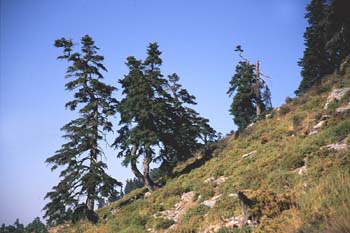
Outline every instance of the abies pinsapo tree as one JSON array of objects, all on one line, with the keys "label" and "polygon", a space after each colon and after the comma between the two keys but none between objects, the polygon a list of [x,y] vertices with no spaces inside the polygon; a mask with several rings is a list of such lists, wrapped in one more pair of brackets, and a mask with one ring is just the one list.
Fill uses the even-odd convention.
[{"label": "abies pinsapo tree", "polygon": [[73,111],[77,109],[79,117],[65,125],[62,129],[65,133],[62,137],[67,140],[55,154],[47,159],[46,162],[51,165],[52,171],[60,167],[60,181],[51,191],[47,193],[45,199],[50,199],[44,208],[45,214],[48,224],[53,225],[58,224],[71,219],[75,208],[83,198],[85,207],[90,213],[94,211],[95,201],[101,198],[107,198],[116,194],[116,188],[122,184],[114,179],[105,172],[107,166],[103,161],[103,152],[98,144],[104,139],[105,133],[112,130],[112,124],[107,117],[115,114],[116,99],[112,97],[112,92],[116,89],[102,82],[103,76],[101,71],[107,71],[103,64],[104,57],[96,53],[100,49],[95,46],[92,38],[87,35],[81,38],[81,52],[73,52],[73,42],[64,38],[55,41],[55,47],[63,48],[63,55],[58,57],[58,59],[67,60],[70,64],[67,70],[66,78],[71,80],[65,85],[67,91],[75,91],[73,100],[66,103],[66,108]]},{"label": "abies pinsapo tree", "polygon": [[303,79],[300,84],[298,90],[294,91],[297,95],[301,95],[310,88],[320,83],[325,75],[340,71],[348,65],[350,60],[350,19],[349,0],[311,0],[306,9],[307,12],[305,16],[308,22],[308,25],[304,34],[305,48],[303,56],[297,64],[302,67],[301,74]]},{"label": "abies pinsapo tree", "polygon": [[[113,145],[120,150],[117,156],[124,159],[122,163],[126,166],[130,164],[132,170],[137,179],[143,182],[150,192],[160,187],[151,179],[150,172],[150,162],[162,162],[162,164],[173,164],[192,156],[194,151],[199,148],[198,140],[203,131],[200,122],[206,121],[199,117],[197,112],[185,105],[195,104],[194,99],[196,99],[178,84],[179,78],[176,74],[170,75],[166,80],[161,73],[160,67],[162,63],[157,43],[151,43],[147,50],[147,57],[144,61],[138,60],[132,56],[128,57],[126,62],[129,72],[124,78],[119,81],[122,86],[122,93],[124,97],[119,103],[117,108],[120,115],[120,124],[119,134]],[[206,128],[205,133],[214,133],[215,131],[207,124],[203,124]],[[143,172],[139,170],[137,164],[142,157]]]},{"label": "abies pinsapo tree", "polygon": [[326,49],[327,38],[326,25],[327,11],[327,7],[326,0],[313,0],[306,6],[307,13],[304,18],[307,18],[309,24],[304,34],[305,42],[305,48],[303,56],[297,64],[302,67],[301,74],[303,78],[300,84],[298,90],[294,92],[299,95],[303,93],[308,89],[316,84],[320,83],[322,76],[332,73],[335,67],[333,62]]},{"label": "abies pinsapo tree", "polygon": [[244,129],[251,123],[256,121],[259,116],[258,115],[271,109],[272,108],[271,101],[271,96],[270,91],[265,81],[261,78],[256,66],[249,63],[249,61],[242,56],[242,51],[241,46],[237,46],[235,51],[239,52],[241,59],[236,67],[236,72],[230,81],[230,85],[229,89],[227,93],[230,97],[234,95],[232,103],[230,109],[230,113],[233,117],[234,123],[238,126],[238,130]]}]

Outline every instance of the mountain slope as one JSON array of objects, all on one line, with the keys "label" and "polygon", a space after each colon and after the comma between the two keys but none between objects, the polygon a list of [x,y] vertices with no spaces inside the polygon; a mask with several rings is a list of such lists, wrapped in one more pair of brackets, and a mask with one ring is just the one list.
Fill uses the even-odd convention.
[{"label": "mountain slope", "polygon": [[[122,199],[98,211],[100,222],[96,225],[81,223],[74,226],[61,226],[50,231],[55,232],[122,232],[126,233],[139,232],[348,232],[350,228],[348,217],[350,213],[350,90],[350,72],[340,76],[333,75],[325,78],[325,82],[302,96],[294,99],[287,99],[287,103],[276,109],[264,119],[249,127],[238,136],[230,135],[218,142],[212,158],[207,161],[199,155],[194,159],[178,166],[175,170],[180,176],[167,181],[166,185],[150,194],[144,189],[138,189],[127,195]],[[197,167],[186,173],[189,167]]]}]

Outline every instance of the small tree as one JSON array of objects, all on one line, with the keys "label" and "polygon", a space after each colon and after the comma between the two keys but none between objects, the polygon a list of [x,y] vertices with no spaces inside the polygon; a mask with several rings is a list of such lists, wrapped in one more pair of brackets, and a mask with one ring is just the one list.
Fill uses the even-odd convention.
[{"label": "small tree", "polygon": [[132,178],[134,179],[127,179],[125,184],[124,193],[125,195],[138,188],[140,188],[144,186],[144,185],[143,181],[140,180],[136,178]]},{"label": "small tree", "polygon": [[36,217],[32,222],[27,225],[26,230],[27,233],[48,233],[48,231],[44,223],[42,223],[39,217]]},{"label": "small tree", "polygon": [[227,93],[230,97],[234,95],[233,101],[230,108],[230,113],[233,117],[234,122],[238,127],[239,130],[246,128],[249,124],[257,120],[258,112],[263,112],[271,109],[271,96],[270,91],[265,81],[255,72],[256,68],[255,65],[250,64],[249,61],[242,56],[243,51],[240,46],[237,46],[235,51],[239,52],[239,54],[242,59],[236,67],[236,72],[230,81],[230,85],[229,89]]},{"label": "small tree", "polygon": [[62,168],[60,175],[61,180],[58,185],[54,186],[52,191],[48,192],[45,198],[50,200],[44,208],[45,214],[48,224],[52,225],[59,224],[72,218],[72,213],[74,209],[78,204],[81,198],[85,198],[85,203],[89,211],[94,211],[95,201],[100,197],[107,197],[116,193],[116,186],[121,186],[121,183],[108,175],[104,170],[108,167],[102,160],[103,152],[99,146],[99,142],[104,139],[105,132],[112,131],[112,124],[107,118],[115,113],[116,99],[112,97],[112,93],[115,89],[114,87],[107,85],[102,82],[103,76],[101,71],[107,71],[103,64],[104,57],[97,54],[99,48],[95,46],[92,38],[87,35],[81,38],[81,53],[77,52],[73,52],[73,42],[64,38],[55,41],[55,46],[59,48],[63,48],[64,54],[57,58],[65,60],[71,63],[67,70],[66,78],[73,79],[66,84],[66,90],[71,91],[75,91],[74,99],[66,104],[66,108],[73,111],[79,107],[79,117],[65,125],[62,129],[65,133],[63,137],[68,140],[55,154],[47,159],[46,162],[52,165],[52,170]]}]

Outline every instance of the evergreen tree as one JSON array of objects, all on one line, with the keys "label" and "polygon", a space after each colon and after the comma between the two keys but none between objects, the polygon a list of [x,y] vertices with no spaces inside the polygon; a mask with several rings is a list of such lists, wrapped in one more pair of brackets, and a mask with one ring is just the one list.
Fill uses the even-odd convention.
[{"label": "evergreen tree", "polygon": [[[0,229],[0,233],[30,233],[24,226],[23,224],[19,222],[19,219],[16,219],[15,223],[13,225],[9,225],[7,226],[4,224],[2,224]],[[37,233],[42,233],[40,232],[39,232]]]},{"label": "evergreen tree", "polygon": [[42,223],[39,217],[36,217],[33,221],[26,226],[26,232],[29,233],[48,233],[48,231],[45,225],[45,224]]},{"label": "evergreen tree", "polygon": [[73,52],[73,42],[64,38],[55,41],[55,46],[59,48],[63,48],[64,54],[57,59],[67,60],[70,64],[67,70],[66,78],[73,79],[65,85],[67,91],[75,91],[74,95],[74,99],[66,104],[66,108],[73,110],[79,108],[79,117],[65,125],[62,129],[65,133],[63,137],[68,141],[52,156],[45,161],[52,166],[52,170],[61,168],[60,176],[61,180],[44,198],[50,200],[44,208],[45,214],[48,224],[52,225],[59,224],[72,218],[72,213],[79,203],[81,198],[85,198],[85,204],[88,210],[93,212],[96,200],[100,197],[107,197],[116,193],[116,186],[121,186],[121,183],[108,175],[104,170],[108,167],[102,160],[103,152],[99,146],[99,142],[104,139],[105,133],[112,130],[112,124],[107,118],[115,113],[116,99],[112,97],[112,93],[115,89],[114,87],[107,85],[102,82],[103,76],[101,71],[107,71],[103,64],[104,57],[96,53],[100,49],[95,46],[92,38],[87,35],[81,38],[81,53],[77,52]]},{"label": "evergreen tree", "polygon": [[306,8],[307,12],[305,17],[308,21],[308,26],[304,34],[305,44],[305,48],[303,57],[298,63],[302,69],[301,74],[303,79],[302,80],[297,91],[294,92],[298,95],[303,94],[306,90],[315,85],[320,83],[321,79],[324,75],[329,74],[333,72],[335,68],[335,62],[332,58],[327,51],[326,47],[327,39],[327,23],[328,7],[325,0],[312,0]]},{"label": "evergreen tree", "polygon": [[140,180],[136,178],[132,178],[134,179],[127,179],[125,184],[124,193],[125,195],[138,188],[140,188],[144,186],[144,185],[143,181]]},{"label": "evergreen tree", "polygon": [[263,112],[267,111],[271,109],[271,96],[270,91],[267,85],[263,79],[259,78],[255,72],[255,65],[250,64],[248,60],[242,57],[243,50],[238,45],[235,51],[239,52],[240,56],[243,60],[239,61],[238,65],[236,67],[236,72],[230,81],[230,85],[229,89],[227,93],[230,97],[234,95],[233,101],[230,108],[230,113],[233,117],[234,123],[238,126],[238,130],[244,129],[251,123],[257,120],[257,109],[256,105],[259,104],[259,109]]},{"label": "evergreen tree", "polygon": [[[131,168],[137,179],[143,182],[150,192],[159,187],[151,178],[149,166],[151,162],[162,162],[163,171],[167,169],[178,161],[187,157],[191,156],[193,151],[198,148],[198,144],[196,140],[200,134],[200,128],[198,125],[198,113],[188,107],[184,107],[185,104],[194,104],[194,96],[191,95],[177,83],[179,79],[175,74],[165,79],[161,73],[160,68],[162,62],[157,43],[151,43],[148,48],[147,53],[147,58],[143,61],[137,59],[133,57],[128,57],[126,65],[128,66],[129,72],[123,79],[118,81],[122,84],[124,97],[118,106],[118,111],[121,117],[119,135],[115,141],[114,146],[120,149],[118,156],[124,158],[123,163],[126,167],[129,163]],[[138,169],[137,162],[143,156],[143,173]]]},{"label": "evergreen tree", "polygon": [[336,69],[339,69],[339,67],[344,60],[350,58],[350,12],[349,8],[350,4],[348,0],[333,0],[328,2],[327,11],[327,15],[325,23],[326,35],[326,43],[325,47],[334,64]]}]

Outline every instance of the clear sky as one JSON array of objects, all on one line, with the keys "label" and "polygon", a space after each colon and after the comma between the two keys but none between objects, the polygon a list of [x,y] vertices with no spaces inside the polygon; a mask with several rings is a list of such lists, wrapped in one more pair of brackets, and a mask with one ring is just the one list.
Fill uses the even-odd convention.
[{"label": "clear sky", "polygon": [[[174,1],[154,0],[64,0],[55,1],[39,0],[0,0],[0,173],[0,223],[13,223],[17,217],[26,224],[37,216],[42,216],[41,210],[45,204],[43,197],[58,181],[58,173],[52,173],[44,161],[58,149],[62,143],[60,128],[77,115],[64,109],[64,103],[71,99],[71,94],[64,90],[64,75],[67,63],[55,59],[61,52],[53,46],[54,39],[64,37],[71,38],[78,42],[83,35],[88,34],[93,37],[97,45],[101,48],[100,53],[105,56],[105,64],[109,71],[105,76],[108,83],[117,85],[117,80],[126,74],[125,59],[129,54],[144,59],[146,47],[149,42],[157,41],[163,54],[163,74],[178,73],[181,78],[181,84],[197,97],[198,104],[195,108],[205,117],[209,118],[212,126],[224,134],[235,128],[231,117],[228,112],[231,101],[226,94],[238,57],[233,48],[240,43],[250,61],[261,60],[261,68],[263,73],[272,77],[268,82],[272,91],[272,100],[274,107],[281,105],[287,96],[292,96],[300,81],[300,68],[296,65],[303,52],[303,35],[306,25],[304,17],[307,0],[178,0]],[[121,167],[120,162],[115,156],[115,152],[105,145],[110,174],[121,181],[132,176],[128,168]],[[110,135],[109,142],[114,138]]]}]

